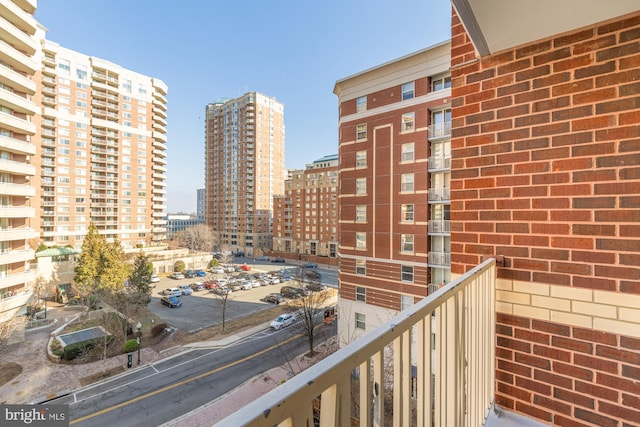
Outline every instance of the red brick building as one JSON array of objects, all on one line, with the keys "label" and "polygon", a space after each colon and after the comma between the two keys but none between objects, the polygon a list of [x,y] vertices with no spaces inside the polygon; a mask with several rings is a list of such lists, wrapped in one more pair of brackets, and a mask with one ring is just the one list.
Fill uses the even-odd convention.
[{"label": "red brick building", "polygon": [[446,42],[405,56],[338,81],[334,90],[339,99],[339,142],[340,176],[339,204],[340,210],[339,233],[340,270],[339,275],[341,321],[339,325],[340,343],[347,343],[377,326],[417,299],[427,295],[431,287],[450,281],[449,235],[450,107],[451,81],[449,72],[450,44]]},{"label": "red brick building", "polygon": [[640,14],[637,2],[560,2],[552,10],[537,2],[498,5],[496,1],[454,0],[451,51],[452,95],[451,274],[462,274],[487,256],[498,256],[497,327],[497,404],[556,426],[640,426]]}]

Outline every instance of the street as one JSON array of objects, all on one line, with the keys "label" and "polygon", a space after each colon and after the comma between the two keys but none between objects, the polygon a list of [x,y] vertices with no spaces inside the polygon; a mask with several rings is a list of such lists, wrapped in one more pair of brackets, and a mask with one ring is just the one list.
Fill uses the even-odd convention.
[{"label": "street", "polygon": [[[171,420],[221,396],[253,377],[274,367],[286,364],[293,355],[301,354],[307,351],[307,338],[301,334],[301,323],[297,323],[280,331],[265,330],[241,340],[224,348],[193,350],[169,359],[149,365],[125,375],[80,390],[50,403],[70,405],[71,424],[81,426],[156,426]],[[336,334],[336,323],[330,326],[322,325],[316,331],[316,344]]]}]

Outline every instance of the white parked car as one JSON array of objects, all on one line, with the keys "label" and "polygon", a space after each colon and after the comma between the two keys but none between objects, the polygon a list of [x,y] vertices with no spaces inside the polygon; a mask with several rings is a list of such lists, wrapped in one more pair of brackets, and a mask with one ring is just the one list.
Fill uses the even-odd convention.
[{"label": "white parked car", "polygon": [[270,323],[270,327],[276,330],[278,330],[284,327],[286,327],[292,324],[296,321],[296,315],[292,313],[285,313],[287,314],[283,314],[276,319]]},{"label": "white parked car", "polygon": [[253,288],[252,284],[247,281],[243,281],[239,283],[241,284],[240,285],[242,290],[249,290]]},{"label": "white parked car", "polygon": [[212,273],[220,274],[224,274],[225,272],[224,268],[222,267],[212,267],[211,270]]},{"label": "white parked car", "polygon": [[161,280],[160,279],[157,275],[153,274],[155,275],[151,275],[150,279],[150,283],[157,283]]},{"label": "white parked car", "polygon": [[185,284],[180,286],[181,293],[184,295],[192,295],[193,293],[193,291],[189,285]]},{"label": "white parked car", "polygon": [[182,291],[178,288],[177,287],[173,287],[173,288],[164,289],[163,294],[168,296],[172,295],[178,297],[182,296]]}]

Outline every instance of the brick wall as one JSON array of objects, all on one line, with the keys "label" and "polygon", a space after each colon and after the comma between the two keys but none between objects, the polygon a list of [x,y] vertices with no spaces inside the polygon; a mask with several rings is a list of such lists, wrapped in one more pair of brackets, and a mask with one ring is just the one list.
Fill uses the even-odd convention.
[{"label": "brick wall", "polygon": [[518,411],[554,425],[567,426],[631,426],[640,424],[640,370],[638,355],[640,348],[640,339],[632,338],[588,329],[503,314],[498,316],[497,341],[497,405]]},{"label": "brick wall", "polygon": [[640,418],[640,13],[478,59],[467,34],[454,12],[452,23],[452,125],[451,234],[452,274],[462,274],[487,255],[503,255],[505,263],[498,269],[497,314],[497,377],[496,400],[499,405],[557,426],[639,426]]},{"label": "brick wall", "polygon": [[499,270],[499,277],[563,285],[640,294],[640,145],[640,19],[638,15],[626,20],[593,27],[463,64],[471,46],[454,17],[452,52],[453,97],[451,207],[453,272],[460,274],[480,262],[482,255],[505,255],[506,267]]}]

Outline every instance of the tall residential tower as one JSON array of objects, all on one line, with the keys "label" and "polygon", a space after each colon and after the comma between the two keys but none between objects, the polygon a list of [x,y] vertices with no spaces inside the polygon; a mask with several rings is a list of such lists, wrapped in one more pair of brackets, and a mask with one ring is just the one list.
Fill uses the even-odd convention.
[{"label": "tall residential tower", "polygon": [[285,167],[285,143],[284,106],[275,99],[256,92],[250,92],[236,99],[222,98],[206,106],[205,155],[206,223],[212,228],[219,248],[245,252],[248,256],[272,248],[272,227],[273,195],[284,193]]},{"label": "tall residential tower", "polygon": [[123,68],[108,61],[69,50],[43,38],[39,65],[40,71],[36,75],[38,90],[36,101],[40,107],[36,118],[38,155],[33,162],[38,169],[35,182],[38,204],[36,214],[42,242],[46,245],[72,246],[79,249],[91,221],[109,239],[118,238],[126,249],[141,246],[158,246],[165,240],[166,170],[166,102],[167,87],[162,81]]}]

